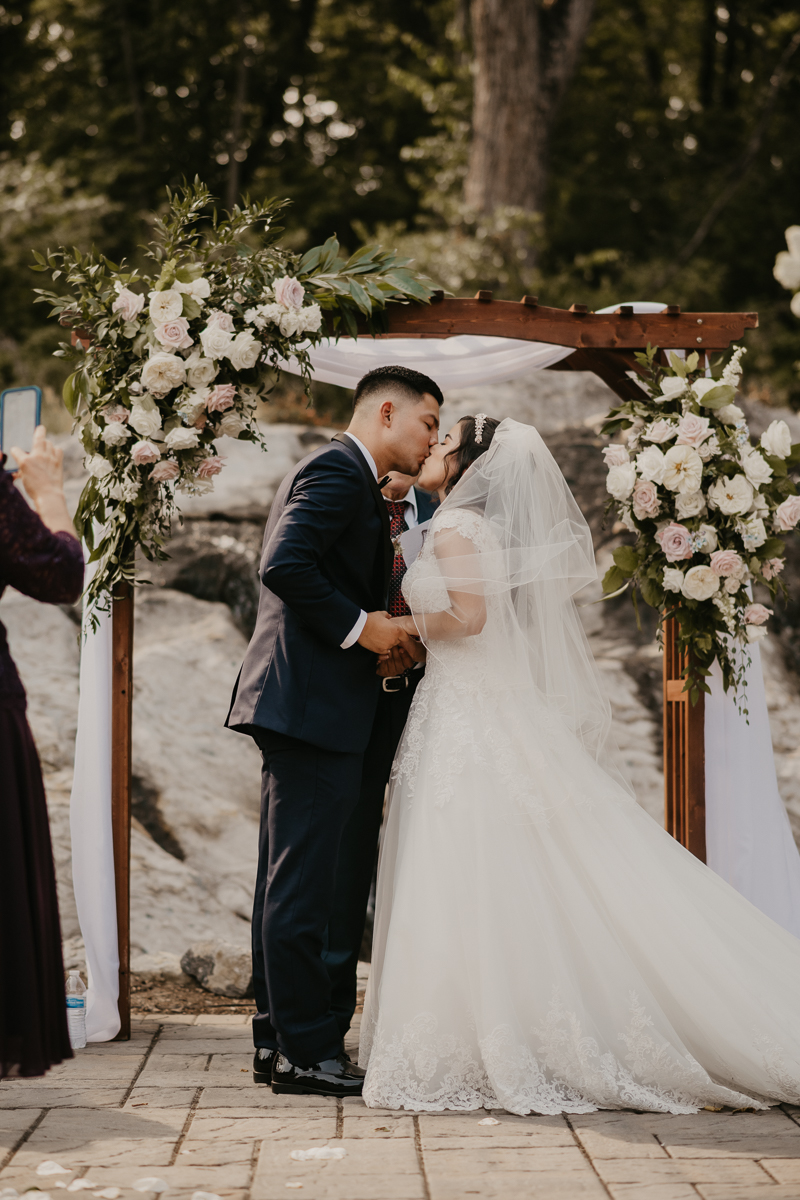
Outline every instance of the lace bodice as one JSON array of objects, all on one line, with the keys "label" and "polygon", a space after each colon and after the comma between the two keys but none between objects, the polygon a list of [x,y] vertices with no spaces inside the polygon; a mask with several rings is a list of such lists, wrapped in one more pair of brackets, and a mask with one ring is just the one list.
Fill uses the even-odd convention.
[{"label": "lace bodice", "polygon": [[[51,533],[14,485],[11,474],[0,469],[0,596],[8,585],[35,599],[49,603],[73,603],[79,598],[83,584],[84,560],[80,543],[69,533]],[[8,648],[5,629],[0,623],[0,704],[25,705],[25,693]]]}]

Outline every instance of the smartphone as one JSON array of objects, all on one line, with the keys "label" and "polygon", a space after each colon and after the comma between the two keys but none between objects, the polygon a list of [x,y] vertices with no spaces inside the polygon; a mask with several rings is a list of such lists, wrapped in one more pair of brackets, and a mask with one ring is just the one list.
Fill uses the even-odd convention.
[{"label": "smartphone", "polygon": [[7,455],[5,471],[14,471],[18,469],[18,465],[11,454],[11,448],[16,447],[24,451],[31,451],[35,429],[40,424],[41,408],[41,390],[34,386],[7,389],[0,393],[0,451]]}]

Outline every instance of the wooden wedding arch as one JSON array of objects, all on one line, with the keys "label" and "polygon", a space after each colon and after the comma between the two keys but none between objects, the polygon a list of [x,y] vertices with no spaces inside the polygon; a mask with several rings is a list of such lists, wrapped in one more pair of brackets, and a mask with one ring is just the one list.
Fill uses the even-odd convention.
[{"label": "wooden wedding arch", "polygon": [[[479,291],[473,299],[446,299],[443,293],[435,293],[431,304],[389,304],[388,331],[380,337],[443,338],[466,334],[512,338],[572,347],[574,352],[548,369],[592,371],[625,401],[642,395],[631,375],[640,373],[633,353],[651,344],[665,350],[697,350],[704,353],[721,352],[759,323],[757,313],[681,313],[679,306],[669,306],[662,313],[634,313],[632,306],[622,306],[611,314],[591,313],[585,305],[573,304],[568,311],[539,305],[536,297],[525,296],[520,302],[494,300],[491,291]],[[130,857],[132,738],[133,591],[127,584],[115,592],[112,609],[112,816],[119,953],[119,1041],[130,1038]],[[705,862],[704,704],[702,695],[694,708],[683,693],[682,660],[677,648],[676,622],[670,620],[665,631],[665,652],[663,656],[665,827],[683,845]]]}]

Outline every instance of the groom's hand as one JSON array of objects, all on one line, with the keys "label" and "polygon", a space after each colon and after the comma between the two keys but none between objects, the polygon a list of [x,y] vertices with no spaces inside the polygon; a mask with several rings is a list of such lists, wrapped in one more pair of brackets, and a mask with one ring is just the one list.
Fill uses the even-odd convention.
[{"label": "groom's hand", "polygon": [[370,651],[379,655],[387,654],[396,645],[409,643],[409,635],[392,620],[387,611],[376,611],[367,614],[367,618],[361,634],[358,639],[358,643]]}]

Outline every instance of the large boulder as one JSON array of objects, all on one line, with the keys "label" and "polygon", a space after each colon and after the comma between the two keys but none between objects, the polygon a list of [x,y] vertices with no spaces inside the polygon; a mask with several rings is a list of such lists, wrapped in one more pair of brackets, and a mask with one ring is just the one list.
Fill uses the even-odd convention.
[{"label": "large boulder", "polygon": [[203,988],[217,995],[238,998],[252,995],[252,965],[250,949],[219,941],[205,941],[192,945],[181,958],[181,968],[186,974],[194,977]]}]

